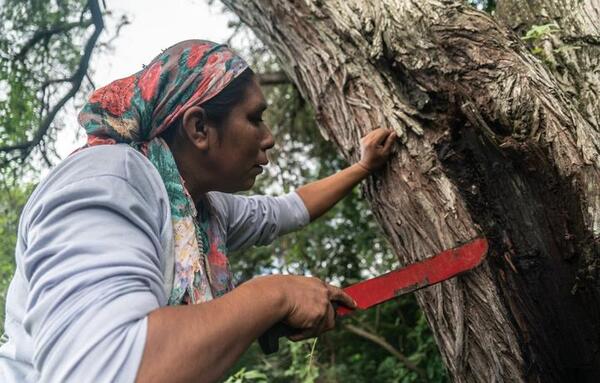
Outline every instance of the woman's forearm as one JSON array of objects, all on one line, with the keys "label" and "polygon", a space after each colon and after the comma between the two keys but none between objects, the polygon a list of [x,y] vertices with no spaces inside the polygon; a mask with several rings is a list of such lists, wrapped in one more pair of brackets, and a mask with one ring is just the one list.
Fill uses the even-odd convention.
[{"label": "woman's forearm", "polygon": [[146,343],[137,376],[137,382],[213,382],[218,380],[235,362],[253,341],[277,322],[283,321],[299,331],[292,337],[297,340],[315,336],[335,326],[334,311],[330,301],[335,301],[350,308],[357,308],[353,299],[337,287],[329,285],[316,278],[290,275],[272,275],[252,279],[223,296],[209,302],[196,305],[164,307],[149,313]]},{"label": "woman's forearm", "polygon": [[282,296],[277,289],[271,289],[259,284],[249,282],[219,298],[209,302],[196,305],[163,307],[149,314],[146,344],[137,377],[138,382],[180,382],[195,381],[210,382],[217,381],[235,362],[254,340],[274,324],[284,317]]},{"label": "woman's forearm", "polygon": [[297,192],[303,201],[309,213],[311,222],[322,215],[352,190],[352,188],[369,175],[369,171],[361,165],[357,163],[335,174],[320,180],[310,183],[299,188]]}]

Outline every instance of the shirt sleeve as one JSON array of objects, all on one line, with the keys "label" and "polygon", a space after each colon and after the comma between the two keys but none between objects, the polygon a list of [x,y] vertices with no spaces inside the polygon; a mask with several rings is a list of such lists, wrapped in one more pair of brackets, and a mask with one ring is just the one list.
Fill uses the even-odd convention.
[{"label": "shirt sleeve", "polygon": [[160,231],[161,223],[157,212],[161,210],[158,199],[142,195],[126,180],[116,176],[100,176],[81,180],[62,188],[42,194],[28,212],[26,235],[27,247],[23,255],[23,271],[30,287],[23,326],[34,342],[33,363],[40,376],[40,382],[134,382],[145,345],[148,313],[167,302],[162,284]]},{"label": "shirt sleeve", "polygon": [[244,196],[221,193],[211,193],[211,200],[227,234],[227,246],[229,250],[239,250],[255,245],[267,245],[279,236],[298,229],[309,223],[309,214],[302,200],[295,191],[285,195],[276,197],[268,196]]}]

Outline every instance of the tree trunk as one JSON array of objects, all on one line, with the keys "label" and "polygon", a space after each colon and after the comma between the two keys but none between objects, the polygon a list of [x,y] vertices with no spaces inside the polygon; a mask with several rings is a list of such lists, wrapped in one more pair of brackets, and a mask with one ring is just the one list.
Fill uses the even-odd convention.
[{"label": "tree trunk", "polygon": [[377,218],[402,264],[410,263],[483,234],[491,243],[487,261],[477,270],[417,293],[418,301],[425,312],[453,381],[460,382],[600,382],[600,288],[598,282],[600,255],[600,134],[593,110],[588,113],[512,31],[460,1],[434,0],[385,0],[366,2],[359,0],[254,0],[243,1],[223,0],[277,54],[285,71],[316,110],[319,126],[350,162],[358,159],[359,137],[382,125],[396,130],[401,138],[396,156],[385,170],[369,179],[364,188]]}]

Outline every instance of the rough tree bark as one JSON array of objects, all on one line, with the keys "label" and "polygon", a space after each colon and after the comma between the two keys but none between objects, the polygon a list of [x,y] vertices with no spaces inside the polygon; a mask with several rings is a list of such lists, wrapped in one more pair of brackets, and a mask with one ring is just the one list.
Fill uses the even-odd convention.
[{"label": "rough tree bark", "polygon": [[527,1],[511,0],[504,0],[498,3],[497,12],[497,17],[520,34],[528,30],[534,25],[556,25],[552,32],[543,37],[538,43],[541,49],[540,55],[554,75],[561,89],[572,99],[574,104],[582,115],[597,129],[600,125],[600,0],[555,0],[551,1],[543,0],[531,0]]},{"label": "rough tree bark", "polygon": [[[386,169],[366,182],[365,191],[375,214],[402,263],[413,262],[482,234],[489,238],[491,249],[485,264],[469,274],[417,293],[418,301],[425,312],[454,382],[600,382],[600,290],[598,282],[600,251],[600,132],[598,124],[598,103],[587,102],[598,98],[598,57],[577,55],[577,69],[559,78],[533,55],[511,29],[459,1],[435,0],[383,0],[367,2],[359,0],[223,0],[278,55],[284,70],[315,109],[320,127],[349,161],[357,161],[359,137],[379,126],[393,127],[402,138],[395,158]],[[598,42],[598,27],[577,12],[599,9],[597,0],[528,0],[533,15],[537,5],[564,11],[561,22],[579,41]],[[526,13],[500,12],[506,22],[524,23]]]}]

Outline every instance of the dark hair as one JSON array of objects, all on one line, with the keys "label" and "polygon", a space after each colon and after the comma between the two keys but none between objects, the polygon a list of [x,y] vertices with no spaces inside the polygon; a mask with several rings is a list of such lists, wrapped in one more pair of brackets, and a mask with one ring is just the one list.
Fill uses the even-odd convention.
[{"label": "dark hair", "polygon": [[234,106],[241,102],[246,95],[246,90],[249,86],[252,80],[254,73],[250,68],[247,68],[233,80],[219,93],[217,95],[201,105],[201,107],[205,110],[207,119],[208,120],[218,125],[224,121]]},{"label": "dark hair", "polygon": [[[243,100],[246,94],[247,89],[251,83],[254,73],[251,68],[247,68],[234,79],[218,94],[204,103],[200,105],[205,111],[207,120],[219,126],[223,123],[233,108]],[[172,143],[175,133],[181,125],[182,119],[180,118],[159,135],[168,143]]]}]

